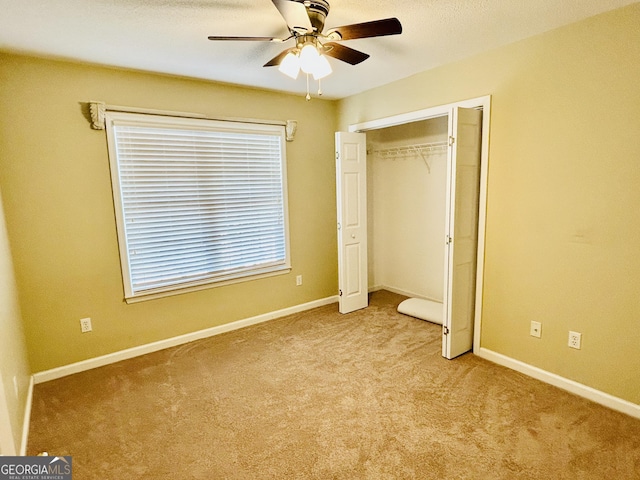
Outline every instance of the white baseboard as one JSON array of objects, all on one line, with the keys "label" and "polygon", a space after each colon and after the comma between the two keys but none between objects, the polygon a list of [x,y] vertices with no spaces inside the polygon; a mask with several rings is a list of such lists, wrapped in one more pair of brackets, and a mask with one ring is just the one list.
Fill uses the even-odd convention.
[{"label": "white baseboard", "polygon": [[134,347],[109,354],[63,366],[33,374],[33,380],[37,384],[124,360],[209,337],[213,336],[300,312],[337,302],[339,297],[333,296],[299,305],[218,326],[213,327],[151,343]]},{"label": "white baseboard", "polygon": [[368,288],[369,294],[381,290],[386,290],[390,292],[408,297],[417,298],[428,300],[439,303],[442,303],[442,299],[439,300],[434,298],[412,292],[398,288],[386,285],[377,285]]},{"label": "white baseboard", "polygon": [[[30,384],[25,412],[21,450],[22,456],[26,450],[34,385],[91,369],[172,347],[246,327],[289,315],[337,302],[339,297],[333,296],[280,310],[167,339],[139,346],[33,374]],[[533,366],[512,358],[485,348],[481,348],[474,352],[479,357],[514,370],[585,398],[612,409],[640,419],[640,405],[630,402]],[[392,291],[396,290],[385,286],[371,288],[371,291],[382,289]]]},{"label": "white baseboard", "polygon": [[611,395],[579,383],[506,356],[485,348],[481,348],[474,353],[480,357],[506,367],[517,371],[531,377],[542,381],[612,409],[640,419],[640,405],[625,400]]},{"label": "white baseboard", "polygon": [[30,427],[30,420],[32,408],[32,404],[34,384],[34,376],[31,376],[30,378],[25,407],[24,417],[22,431],[22,435],[19,455],[26,456],[27,447],[29,431]]}]

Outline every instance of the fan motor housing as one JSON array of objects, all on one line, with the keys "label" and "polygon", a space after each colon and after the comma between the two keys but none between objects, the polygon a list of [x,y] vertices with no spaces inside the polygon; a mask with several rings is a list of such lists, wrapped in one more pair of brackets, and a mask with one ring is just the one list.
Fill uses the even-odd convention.
[{"label": "fan motor housing", "polygon": [[323,0],[295,0],[301,3],[306,7],[310,21],[314,29],[317,33],[321,33],[324,27],[325,21],[330,9],[329,1]]}]

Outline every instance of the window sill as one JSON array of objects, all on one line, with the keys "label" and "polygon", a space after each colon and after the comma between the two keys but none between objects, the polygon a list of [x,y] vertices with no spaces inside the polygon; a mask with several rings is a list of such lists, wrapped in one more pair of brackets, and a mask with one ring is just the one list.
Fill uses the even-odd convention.
[{"label": "window sill", "polygon": [[135,296],[127,297],[124,299],[127,304],[132,304],[171,296],[184,294],[207,289],[213,288],[275,276],[287,274],[293,269],[289,266],[283,266],[279,268],[268,272],[256,274],[248,273],[243,276],[239,276],[224,280],[215,280],[209,279],[182,287],[168,287],[164,289],[158,289],[144,293],[140,293]]}]

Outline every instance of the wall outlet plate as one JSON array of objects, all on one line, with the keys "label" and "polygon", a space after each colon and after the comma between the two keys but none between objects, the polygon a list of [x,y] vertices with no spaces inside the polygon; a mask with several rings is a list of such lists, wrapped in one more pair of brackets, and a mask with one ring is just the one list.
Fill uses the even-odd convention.
[{"label": "wall outlet plate", "polygon": [[84,318],[80,320],[81,330],[81,332],[84,333],[90,332],[92,331],[91,318]]},{"label": "wall outlet plate", "polygon": [[568,346],[575,349],[581,349],[581,333],[572,331],[569,331],[569,333]]},{"label": "wall outlet plate", "polygon": [[302,275],[297,275],[296,278],[296,284],[297,286],[301,286],[303,282]]},{"label": "wall outlet plate", "polygon": [[534,337],[540,338],[541,336],[541,323],[536,321],[531,321],[530,330],[530,335]]}]

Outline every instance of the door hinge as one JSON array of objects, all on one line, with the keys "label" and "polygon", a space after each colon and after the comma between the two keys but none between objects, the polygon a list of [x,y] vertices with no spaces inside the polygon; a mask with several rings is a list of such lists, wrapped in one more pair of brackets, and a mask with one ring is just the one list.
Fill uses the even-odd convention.
[{"label": "door hinge", "polygon": [[455,142],[455,137],[451,136],[449,136],[449,144],[447,145],[452,146],[453,146]]},{"label": "door hinge", "polygon": [[444,335],[448,335],[450,332],[449,328],[447,326],[443,326],[443,333]]},{"label": "door hinge", "polygon": [[339,293],[340,298],[342,295],[342,291],[340,288]]},{"label": "door hinge", "polygon": [[339,160],[340,155],[338,151],[336,151],[336,157],[335,155],[336,160]]},{"label": "door hinge", "polygon": [[453,241],[452,237],[451,237],[448,235],[447,235],[445,240],[445,244],[451,244]]}]

